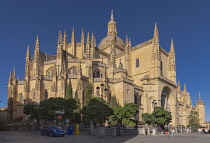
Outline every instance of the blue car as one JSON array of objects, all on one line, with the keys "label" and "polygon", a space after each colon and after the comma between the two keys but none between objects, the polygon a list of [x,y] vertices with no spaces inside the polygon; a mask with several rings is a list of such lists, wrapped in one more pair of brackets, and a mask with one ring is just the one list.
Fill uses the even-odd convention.
[{"label": "blue car", "polygon": [[42,135],[48,135],[52,137],[53,136],[60,136],[64,137],[65,135],[65,130],[63,130],[55,126],[48,126],[50,127],[41,128],[40,133],[40,135],[44,136]]}]

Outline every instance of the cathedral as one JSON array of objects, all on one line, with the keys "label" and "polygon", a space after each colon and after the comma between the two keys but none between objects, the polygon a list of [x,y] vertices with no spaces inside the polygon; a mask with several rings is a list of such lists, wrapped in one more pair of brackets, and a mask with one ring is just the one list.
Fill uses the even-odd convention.
[{"label": "cathedral", "polygon": [[16,77],[16,69],[10,73],[8,85],[8,124],[12,124],[24,122],[27,118],[23,114],[23,106],[31,102],[37,103],[51,97],[61,97],[65,98],[65,90],[71,80],[73,91],[72,90],[73,97],[78,99],[83,106],[84,100],[84,95],[88,83],[92,84],[94,97],[99,96],[109,103],[112,96],[116,96],[120,106],[131,102],[137,104],[139,112],[135,119],[142,122],[142,113],[152,113],[154,109],[154,105],[164,107],[164,109],[170,111],[172,115],[172,120],[171,125],[175,127],[188,125],[190,112],[191,110],[198,111],[201,125],[205,123],[205,105],[200,96],[194,108],[190,95],[185,85],[183,90],[181,90],[180,83],[176,78],[176,59],[173,39],[171,40],[170,51],[165,51],[160,45],[158,27],[156,23],[154,29],[153,38],[137,45],[133,46],[129,37],[124,40],[118,36],[117,27],[117,23],[114,21],[113,11],[107,26],[107,35],[97,44],[93,33],[88,32],[86,38],[83,29],[81,33],[81,38],[79,42],[75,38],[74,28],[69,43],[68,40],[66,30],[62,34],[61,30],[58,35],[57,51],[56,55],[51,55],[41,52],[38,35],[36,38],[33,57],[31,56],[29,47],[27,48],[25,66],[25,75],[22,81]]}]

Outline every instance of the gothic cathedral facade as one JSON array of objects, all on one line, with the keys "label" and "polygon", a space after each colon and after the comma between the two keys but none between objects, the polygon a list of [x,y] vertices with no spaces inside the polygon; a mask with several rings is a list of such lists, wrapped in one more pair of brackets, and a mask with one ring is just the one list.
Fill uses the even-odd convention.
[{"label": "gothic cathedral facade", "polygon": [[23,80],[17,79],[15,69],[10,74],[8,85],[8,124],[23,122],[26,118],[23,114],[23,108],[25,104],[32,102],[38,103],[51,97],[61,97],[65,98],[65,88],[71,79],[73,91],[73,98],[78,98],[82,105],[84,101],[84,95],[88,81],[93,86],[93,96],[98,96],[96,88],[103,84],[107,91],[100,90],[99,95],[103,96],[103,99],[109,102],[112,96],[116,96],[120,106],[132,102],[138,105],[139,112],[135,120],[142,121],[141,113],[151,113],[153,109],[152,103],[154,99],[157,101],[157,106],[161,106],[172,113],[172,126],[188,126],[190,110],[199,111],[200,124],[204,124],[205,120],[205,103],[199,98],[194,108],[190,96],[185,84],[183,92],[181,91],[180,82],[177,85],[176,72],[176,59],[173,39],[171,41],[170,52],[166,52],[160,45],[159,40],[159,36],[157,24],[155,24],[153,38],[135,46],[132,46],[130,38],[126,37],[125,41],[118,37],[117,29],[117,25],[114,19],[113,13],[111,13],[111,18],[107,25],[108,31],[106,36],[97,46],[94,34],[87,33],[86,39],[82,30],[80,42],[76,41],[73,28],[71,39],[69,43],[66,32],[59,32],[58,39],[57,51],[56,55],[50,55],[41,52],[38,36],[35,43],[34,55],[31,57],[29,46],[26,53],[25,76]]}]

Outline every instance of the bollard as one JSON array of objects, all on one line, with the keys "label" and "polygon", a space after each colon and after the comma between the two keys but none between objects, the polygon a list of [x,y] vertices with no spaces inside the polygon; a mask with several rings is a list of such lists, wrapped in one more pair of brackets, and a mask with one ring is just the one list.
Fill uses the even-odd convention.
[{"label": "bollard", "polygon": [[80,134],[79,131],[79,124],[76,124],[76,129],[75,127],[76,130],[75,135],[79,135]]}]

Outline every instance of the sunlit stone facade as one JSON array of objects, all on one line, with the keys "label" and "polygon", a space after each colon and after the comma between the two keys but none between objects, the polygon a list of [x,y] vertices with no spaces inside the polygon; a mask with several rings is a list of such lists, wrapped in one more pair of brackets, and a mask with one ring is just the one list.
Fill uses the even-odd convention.
[{"label": "sunlit stone facade", "polygon": [[139,108],[139,112],[135,119],[142,122],[142,113],[149,113],[153,112],[152,101],[157,99],[157,106],[161,106],[172,113],[173,119],[171,125],[173,126],[188,125],[190,111],[193,110],[199,111],[201,125],[205,122],[204,103],[200,98],[195,108],[192,106],[192,102],[189,94],[185,86],[183,91],[181,91],[180,82],[177,86],[175,52],[173,39],[171,40],[170,51],[166,51],[160,46],[158,28],[155,23],[153,38],[132,47],[130,38],[126,37],[125,41],[118,36],[117,29],[117,25],[112,14],[107,26],[108,30],[106,37],[97,45],[95,38],[93,33],[87,33],[86,39],[82,30],[80,42],[75,39],[74,28],[69,43],[66,32],[59,32],[57,50],[57,54],[53,55],[45,54],[40,51],[40,46],[38,36],[36,39],[34,53],[33,57],[31,57],[29,46],[26,53],[25,76],[23,80],[16,79],[16,71],[11,72],[8,85],[8,123],[24,121],[26,119],[22,112],[24,104],[31,102],[38,103],[50,97],[65,97],[65,88],[71,79],[73,91],[73,97],[79,99],[82,106],[84,101],[84,95],[88,81],[93,86],[93,96],[97,96],[96,87],[104,83],[104,88],[109,90],[104,93],[102,87],[99,94],[105,99],[108,103],[113,95],[115,95],[120,105],[131,102],[136,103]]}]

